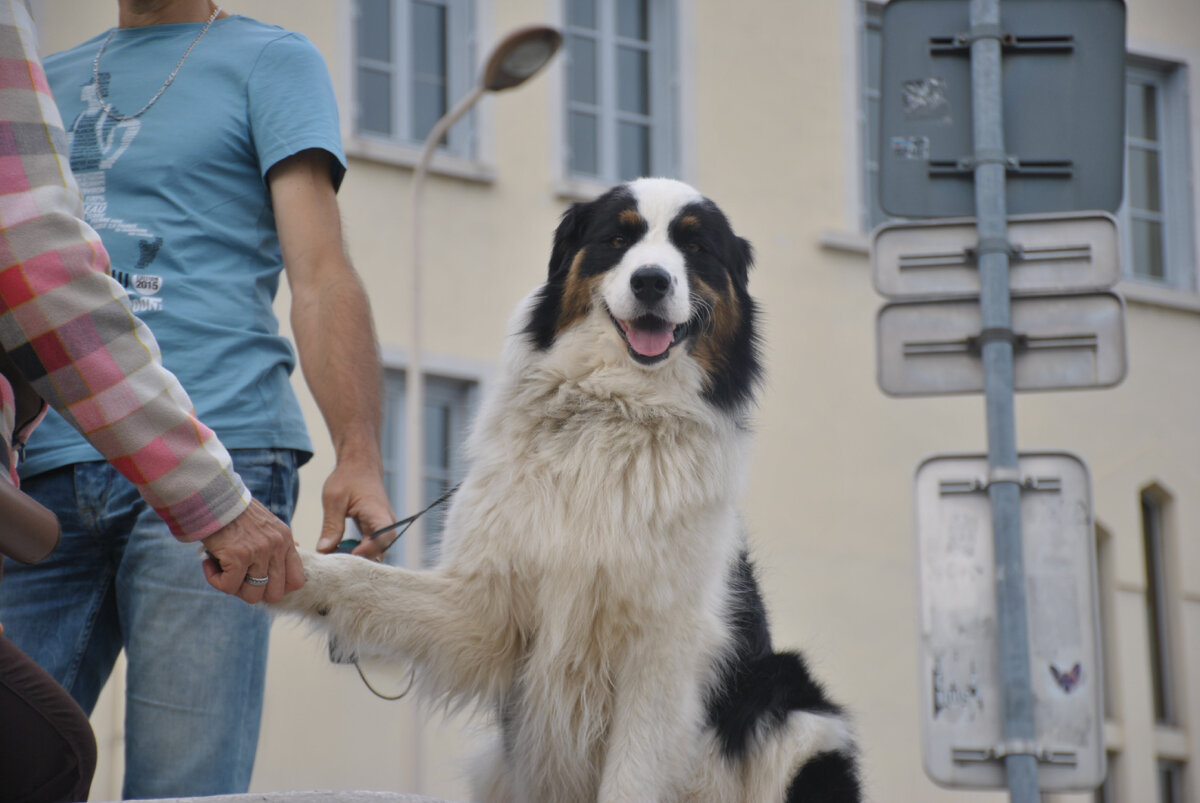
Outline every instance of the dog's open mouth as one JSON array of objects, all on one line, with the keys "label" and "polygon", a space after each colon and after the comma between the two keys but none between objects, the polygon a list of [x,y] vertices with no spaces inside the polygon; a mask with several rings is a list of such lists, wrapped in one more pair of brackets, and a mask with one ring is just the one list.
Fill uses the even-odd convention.
[{"label": "dog's open mouth", "polygon": [[630,320],[623,320],[613,317],[627,344],[630,354],[638,361],[644,364],[650,364],[666,359],[673,345],[684,338],[687,328],[686,324],[675,325],[664,319],[651,315],[646,315]]}]

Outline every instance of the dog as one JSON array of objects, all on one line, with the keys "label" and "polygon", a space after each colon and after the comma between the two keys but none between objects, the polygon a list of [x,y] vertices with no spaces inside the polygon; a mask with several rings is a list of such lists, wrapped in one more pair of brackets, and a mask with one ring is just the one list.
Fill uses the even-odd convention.
[{"label": "dog", "polygon": [[716,205],[687,184],[667,179],[638,179],[568,209],[555,231],[547,281],[521,303],[510,325],[500,375],[483,403],[468,442],[469,469],[446,514],[439,565],[415,572],[346,555],[303,554],[307,583],[278,605],[318,623],[341,653],[411,662],[425,700],[477,707],[494,718],[498,739],[472,770],[475,798],[486,801],[814,801],[847,803],[861,799],[856,749],[850,722],[794,652],[775,652],[737,507],[747,465],[748,420],[761,374],[756,305],[747,290],[752,251]]}]

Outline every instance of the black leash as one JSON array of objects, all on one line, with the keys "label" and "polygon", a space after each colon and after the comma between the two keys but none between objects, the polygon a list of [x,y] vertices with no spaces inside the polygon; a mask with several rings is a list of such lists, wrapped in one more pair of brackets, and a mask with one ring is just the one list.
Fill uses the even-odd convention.
[{"label": "black leash", "polygon": [[372,541],[378,537],[390,531],[400,528],[395,537],[381,550],[385,552],[392,547],[417,519],[435,507],[447,501],[460,488],[461,482],[452,487],[422,510],[414,514],[379,529],[367,535],[366,539]]},{"label": "black leash", "polygon": [[[461,483],[454,486],[419,512],[377,530],[366,536],[367,540],[373,540],[390,531],[400,528],[395,537],[381,550],[385,552],[392,547],[415,521],[430,510],[448,500],[461,487]],[[363,683],[373,694],[381,699],[389,701],[396,701],[404,698],[412,688],[415,678],[415,668],[410,670],[408,681],[406,687],[396,695],[386,695],[375,688],[366,676],[356,656],[350,661],[355,667]],[[350,541],[351,548],[355,545]],[[341,544],[347,544],[346,540]]]},{"label": "black leash", "polygon": [[353,663],[363,683],[375,696],[386,701],[397,701],[403,699],[411,690],[415,680],[415,668],[410,669],[408,681],[404,689],[400,692],[394,695],[388,695],[383,693],[376,689],[368,679],[357,659]]}]

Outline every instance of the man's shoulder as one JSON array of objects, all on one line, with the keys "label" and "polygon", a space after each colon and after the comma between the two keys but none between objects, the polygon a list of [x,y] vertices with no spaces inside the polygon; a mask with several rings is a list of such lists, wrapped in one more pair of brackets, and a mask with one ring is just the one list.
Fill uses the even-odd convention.
[{"label": "man's shoulder", "polygon": [[64,69],[69,69],[79,64],[85,64],[90,68],[93,59],[108,31],[105,31],[70,48],[46,56],[43,60],[43,65],[46,71]]},{"label": "man's shoulder", "polygon": [[242,15],[234,15],[226,20],[222,32],[241,46],[260,49],[268,46],[277,47],[295,47],[315,50],[315,47],[305,35],[273,24],[267,23]]}]

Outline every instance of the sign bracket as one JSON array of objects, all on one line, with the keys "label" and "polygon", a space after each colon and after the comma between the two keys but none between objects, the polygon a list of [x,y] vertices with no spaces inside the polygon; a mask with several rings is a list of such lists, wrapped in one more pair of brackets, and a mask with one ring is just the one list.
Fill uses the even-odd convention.
[{"label": "sign bracket", "polygon": [[936,356],[959,353],[981,356],[984,345],[989,342],[1004,341],[1011,343],[1014,351],[1019,353],[1039,351],[1073,349],[1100,350],[1100,338],[1093,332],[1067,333],[1050,336],[1040,336],[1021,333],[1002,327],[990,327],[975,335],[955,339],[904,342],[901,353],[905,357]]},{"label": "sign bracket", "polygon": [[[982,245],[975,247],[969,247],[954,251],[944,251],[898,256],[898,266],[900,271],[925,268],[955,268],[967,266],[976,266],[982,249]],[[1020,244],[1008,243],[1006,250],[1011,260],[1016,261],[1036,260],[1040,262],[1061,262],[1081,260],[1091,260],[1093,256],[1092,246],[1087,243],[1037,247],[1028,247]]]},{"label": "sign bracket", "polygon": [[956,34],[952,37],[929,37],[929,51],[931,55],[969,55],[970,47],[973,42],[983,39],[994,39],[1000,41],[1004,54],[1033,53],[1072,53],[1075,49],[1075,36],[1068,34],[1057,34],[1034,36],[1020,36],[1010,33],[1004,33],[1000,24],[975,24],[969,31]]},{"label": "sign bracket", "polygon": [[1062,178],[1069,179],[1074,176],[1074,161],[1067,159],[1022,159],[1013,155],[1007,155],[1002,158],[970,156],[954,160],[929,159],[928,164],[928,174],[930,178],[972,178],[975,167],[985,164],[1003,164],[1008,175],[1032,178]]},{"label": "sign bracket", "polygon": [[977,477],[962,479],[954,478],[940,480],[939,485],[939,495],[965,494],[986,492],[991,485],[1003,482],[1016,482],[1022,491],[1062,492],[1062,477],[1010,474],[1002,473],[1000,469],[995,469],[987,479]]},{"label": "sign bracket", "polygon": [[952,761],[961,763],[994,761],[1002,760],[1011,755],[1024,755],[1033,756],[1038,762],[1058,765],[1075,766],[1078,762],[1078,752],[1071,749],[1051,748],[1026,740],[1014,740],[1002,744],[984,747],[952,747]]}]

